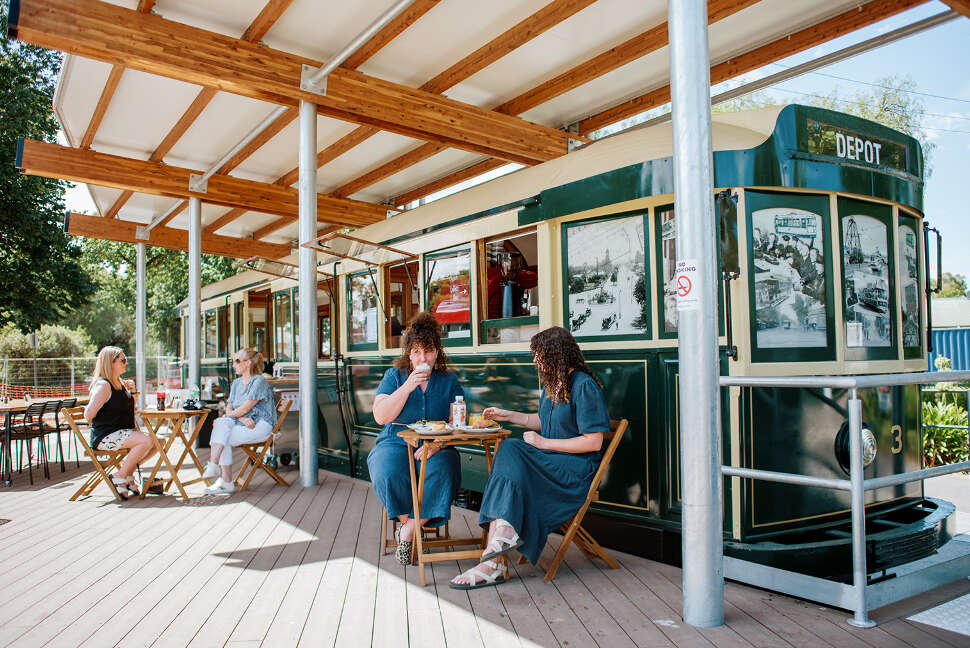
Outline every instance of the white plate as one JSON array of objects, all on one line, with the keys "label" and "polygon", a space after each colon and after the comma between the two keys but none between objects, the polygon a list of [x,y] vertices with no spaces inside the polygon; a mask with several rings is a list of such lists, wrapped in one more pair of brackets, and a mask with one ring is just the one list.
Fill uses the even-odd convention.
[{"label": "white plate", "polygon": [[425,425],[415,424],[407,424],[407,427],[414,430],[420,434],[426,434],[430,435],[439,434],[439,435],[448,434],[452,432],[451,428],[447,428],[447,427],[443,430],[432,430],[429,426]]},{"label": "white plate", "polygon": [[495,431],[499,430],[501,426],[497,425],[484,428],[477,428],[470,425],[460,426],[453,429],[455,429],[464,432],[488,432]]}]

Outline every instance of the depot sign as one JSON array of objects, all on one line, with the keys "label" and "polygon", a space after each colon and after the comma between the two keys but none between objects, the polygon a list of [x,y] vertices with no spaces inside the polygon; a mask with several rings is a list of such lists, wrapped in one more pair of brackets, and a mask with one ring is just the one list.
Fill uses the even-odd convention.
[{"label": "depot sign", "polygon": [[835,132],[836,146],[836,153],[837,157],[855,160],[863,160],[868,163],[873,164],[880,164],[880,151],[883,144],[866,139],[862,139],[853,135]]}]

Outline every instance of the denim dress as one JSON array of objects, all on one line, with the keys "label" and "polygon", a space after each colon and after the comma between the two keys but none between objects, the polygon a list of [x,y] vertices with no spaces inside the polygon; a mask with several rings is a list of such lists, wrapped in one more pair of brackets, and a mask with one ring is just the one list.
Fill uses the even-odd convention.
[{"label": "denim dress", "polygon": [[[386,508],[389,520],[405,514],[414,517],[408,461],[414,462],[417,475],[421,466],[413,458],[413,450],[397,434],[406,424],[421,420],[449,420],[450,406],[457,395],[465,396],[455,374],[432,371],[425,391],[419,387],[412,391],[400,413],[394,421],[385,425],[367,459],[368,468],[375,493]],[[451,506],[460,485],[460,463],[458,451],[453,447],[440,450],[428,460],[421,516],[429,519],[425,526],[432,527],[442,526],[450,517]],[[392,394],[408,379],[404,369],[391,368],[385,374],[377,390],[377,394]]]},{"label": "denim dress", "polygon": [[[510,523],[525,543],[519,550],[533,565],[538,561],[549,533],[571,519],[585,501],[593,477],[598,467],[602,451],[578,454],[539,449],[519,439],[508,439],[500,444],[483,496],[480,512],[480,524],[484,529],[492,520],[503,519]],[[578,370],[570,375],[570,403],[553,403],[543,392],[540,398],[539,414],[542,436],[552,439],[570,439],[584,434],[609,432],[610,420],[603,392],[589,374]]]}]

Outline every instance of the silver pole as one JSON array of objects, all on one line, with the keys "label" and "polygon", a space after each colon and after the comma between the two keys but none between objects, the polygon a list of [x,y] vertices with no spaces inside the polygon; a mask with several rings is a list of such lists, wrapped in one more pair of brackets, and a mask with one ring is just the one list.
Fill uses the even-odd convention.
[{"label": "silver pole", "polygon": [[672,106],[678,284],[683,287],[678,293],[679,375],[682,496],[683,619],[690,625],[702,627],[720,626],[724,621],[720,417],[719,410],[715,234],[707,7],[705,0],[668,0],[668,22]]},{"label": "silver pole", "polygon": [[199,386],[200,379],[201,347],[200,337],[201,333],[201,199],[193,197],[189,199],[188,289],[188,328],[187,337],[188,383],[187,387]]},{"label": "silver pole", "polygon": [[861,435],[862,421],[862,405],[856,389],[851,389],[848,405],[850,444],[851,517],[852,528],[853,581],[855,603],[854,616],[847,622],[855,627],[866,628],[873,627],[877,624],[868,618],[866,596],[867,574],[865,534],[864,469],[862,461]]},{"label": "silver pole", "polygon": [[146,244],[137,242],[136,247],[136,376],[136,387],[139,392],[137,402],[139,410],[145,407],[146,379],[146,310],[147,293],[146,282]]},{"label": "silver pole", "polygon": [[301,245],[317,237],[317,105],[311,102],[301,101],[299,116],[299,232],[301,246],[299,250],[299,374],[300,396],[300,480],[302,486],[309,487],[318,484],[318,474],[317,384],[316,376],[317,366],[317,291],[316,252],[312,249]]}]

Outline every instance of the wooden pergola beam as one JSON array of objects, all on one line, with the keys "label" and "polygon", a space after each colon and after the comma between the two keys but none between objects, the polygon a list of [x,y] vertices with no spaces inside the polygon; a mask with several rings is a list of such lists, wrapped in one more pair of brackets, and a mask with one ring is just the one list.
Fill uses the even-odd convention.
[{"label": "wooden pergola beam", "polygon": [[[855,7],[838,15],[718,64],[711,67],[711,85],[719,83],[857,30],[924,3],[929,0],[873,0],[859,7]],[[580,121],[579,132],[584,135],[650,109],[670,102],[670,86],[666,85]]]},{"label": "wooden pergola beam", "polygon": [[[519,115],[530,109],[667,45],[667,23],[662,23],[586,61],[493,109],[497,112]],[[422,89],[441,92],[470,76],[503,55],[589,5],[590,1],[576,2],[563,1],[548,5],[422,86]],[[424,145],[376,168],[345,184],[331,195],[347,196],[430,157],[428,145]],[[708,19],[711,24],[756,3],[761,0],[709,0]],[[441,146],[435,153],[445,149]]]},{"label": "wooden pergola beam", "polygon": [[[20,140],[18,147],[16,166],[29,174],[128,190],[140,193],[186,199],[196,197],[208,203],[297,218],[299,198],[297,189],[216,174],[210,178],[206,194],[188,190],[189,175],[200,171],[153,162],[142,161],[91,151],[87,151],[34,140]],[[327,222],[358,227],[385,219],[386,207],[379,205],[345,199],[339,199],[320,194],[318,198],[318,218]]]},{"label": "wooden pergola beam", "polygon": [[[150,231],[148,239],[139,239],[136,234],[138,224],[127,221],[116,220],[112,221],[99,217],[76,213],[68,213],[65,222],[65,231],[71,235],[127,243],[144,243],[151,246],[186,251],[188,247],[188,231],[161,226],[157,226]],[[201,243],[202,253],[235,258],[245,258],[256,256],[277,259],[291,255],[292,249],[288,244],[278,244],[233,237],[203,233]]]},{"label": "wooden pergola beam", "polygon": [[566,152],[567,133],[340,67],[328,75],[326,96],[300,89],[302,65],[321,66],[320,62],[96,0],[21,0],[19,20],[9,28],[22,41],[144,71],[281,105],[296,106],[301,99],[314,102],[323,115],[526,164],[533,164],[552,159]]},{"label": "wooden pergola beam", "polygon": [[[197,96],[150,157],[150,161],[161,161],[201,114],[217,93],[216,89],[207,87],[201,89]],[[294,0],[269,0],[244,33],[241,39],[257,43],[269,30],[291,4]],[[134,193],[127,191],[121,194],[115,202],[103,216],[113,219]],[[174,217],[174,212],[160,224],[164,225]],[[154,5],[154,0],[150,0],[149,9]]]},{"label": "wooden pergola beam", "polygon": [[944,0],[942,1],[953,10],[961,14],[966,17],[970,18],[970,0]]}]

